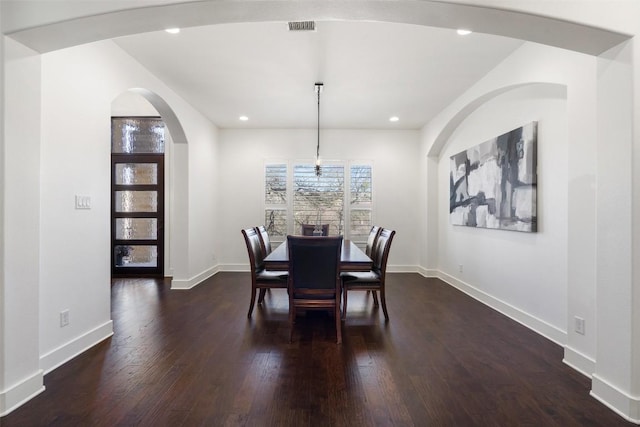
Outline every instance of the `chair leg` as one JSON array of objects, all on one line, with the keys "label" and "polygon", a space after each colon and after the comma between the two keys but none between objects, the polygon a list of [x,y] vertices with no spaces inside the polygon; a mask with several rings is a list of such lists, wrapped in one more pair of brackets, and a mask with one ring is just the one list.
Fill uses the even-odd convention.
[{"label": "chair leg", "polygon": [[384,287],[380,289],[380,297],[382,305],[384,316],[386,321],[390,320],[389,319],[386,304],[385,292]]},{"label": "chair leg", "polygon": [[290,332],[289,343],[292,343],[293,339],[293,332],[295,313],[295,308],[292,308],[290,305],[289,312],[289,322]]},{"label": "chair leg", "polygon": [[340,304],[340,300],[339,295],[336,299],[336,303],[335,314],[336,332],[337,336],[337,344],[342,344],[342,334],[341,325]]},{"label": "chair leg", "polygon": [[262,304],[262,301],[263,303],[266,292],[266,288],[261,288],[259,293],[258,304]]},{"label": "chair leg", "polygon": [[249,319],[251,317],[255,302],[256,290],[255,288],[252,288],[250,304],[248,314]]},{"label": "chair leg", "polygon": [[376,290],[371,290],[371,291],[373,298],[374,302],[374,306],[379,306],[379,303],[377,294]]},{"label": "chair leg", "polygon": [[343,295],[342,314],[342,319],[344,320],[346,319],[347,305],[347,288],[343,288],[342,293],[343,291]]}]

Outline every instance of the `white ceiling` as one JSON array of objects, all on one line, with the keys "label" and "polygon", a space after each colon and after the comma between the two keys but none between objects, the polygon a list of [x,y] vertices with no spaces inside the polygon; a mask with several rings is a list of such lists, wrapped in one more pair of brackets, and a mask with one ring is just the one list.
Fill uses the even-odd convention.
[{"label": "white ceiling", "polygon": [[[523,42],[509,38],[476,33],[460,37],[455,30],[407,24],[354,21],[318,21],[315,32],[289,32],[287,22],[232,23],[186,28],[175,36],[161,31],[116,38],[116,43],[221,128],[315,128],[317,124],[317,107],[314,83],[318,81],[325,83],[321,98],[321,128],[379,129],[418,129],[518,47]],[[239,115],[248,115],[249,122],[238,121]],[[389,123],[389,118],[394,115],[400,118],[399,122]]]},{"label": "white ceiling", "polygon": [[[548,2],[523,2],[519,0],[361,0],[346,1],[306,0],[233,0],[0,0],[0,23],[4,33],[40,53],[111,38],[221,128],[314,128],[316,124],[315,81],[323,82],[321,127],[328,128],[418,129],[506,57],[525,40],[597,56],[628,39],[626,35],[572,22],[577,5],[563,9],[566,21],[549,17],[536,9],[547,10]],[[288,33],[286,20],[318,18],[316,33]],[[461,38],[450,28],[469,27],[477,32]],[[180,34],[173,36],[159,30],[174,26],[185,27]],[[240,114],[249,115],[249,122],[238,122]],[[581,3],[580,8],[588,8],[599,1]],[[393,114],[401,118],[392,124],[387,120]]]}]

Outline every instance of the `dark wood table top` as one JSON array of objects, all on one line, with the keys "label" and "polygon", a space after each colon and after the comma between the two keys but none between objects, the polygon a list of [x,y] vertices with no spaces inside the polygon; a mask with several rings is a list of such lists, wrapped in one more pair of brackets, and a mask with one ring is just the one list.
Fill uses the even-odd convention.
[{"label": "dark wood table top", "polygon": [[[369,271],[372,267],[372,260],[359,248],[355,244],[349,240],[343,240],[342,245],[340,268],[341,271]],[[279,270],[284,271],[288,270],[288,252],[287,243],[285,240],[264,259],[265,268],[269,270]]]}]

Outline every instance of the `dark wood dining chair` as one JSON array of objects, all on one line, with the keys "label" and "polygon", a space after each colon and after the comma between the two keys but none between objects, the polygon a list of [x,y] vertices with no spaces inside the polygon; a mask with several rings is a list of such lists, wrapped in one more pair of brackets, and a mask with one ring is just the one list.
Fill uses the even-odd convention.
[{"label": "dark wood dining chair", "polygon": [[337,340],[338,345],[342,343],[340,303],[340,296],[341,286],[339,269],[343,236],[328,237],[288,236],[287,241],[289,256],[289,279],[288,283],[289,305],[290,343],[293,338],[293,327],[297,309],[317,309],[332,310],[334,314]]},{"label": "dark wood dining chair", "polygon": [[[316,227],[315,225],[311,224],[302,224],[302,236],[314,236],[314,231]],[[321,226],[322,236],[328,236],[329,228],[329,224],[322,224]]]},{"label": "dark wood dining chair", "polygon": [[377,239],[380,233],[381,229],[381,227],[373,225],[371,229],[368,237],[365,249],[365,252],[367,256],[371,257],[371,253],[372,249],[375,245]]},{"label": "dark wood dining chair", "polygon": [[256,229],[259,235],[264,258],[265,257],[272,252],[272,248],[269,235],[265,226],[263,225],[259,225],[261,226],[256,227]]},{"label": "dark wood dining chair", "polygon": [[[370,257],[372,257],[372,250],[375,246],[378,237],[382,228],[379,226],[374,225],[371,229],[366,243],[365,250],[365,254]],[[376,291],[371,291],[372,296],[374,301],[374,305],[377,306],[379,305],[378,299]]]},{"label": "dark wood dining chair", "polygon": [[379,291],[385,320],[388,322],[389,318],[386,303],[385,287],[386,267],[392,241],[396,231],[383,228],[380,231],[374,247],[371,252],[371,257],[373,261],[373,265],[371,270],[367,272],[346,272],[341,274],[343,298],[343,306],[342,304],[343,317],[346,318],[347,306],[347,299],[348,291],[357,290],[361,290],[372,291],[374,298],[374,305],[379,306],[375,292]]},{"label": "dark wood dining chair", "polygon": [[287,279],[288,273],[280,271],[269,271],[264,268],[264,256],[260,237],[256,227],[242,230],[248,252],[250,263],[252,288],[248,317],[251,317],[255,302],[256,293],[260,289],[260,295],[258,299],[258,305],[263,302],[266,289],[277,288],[287,289]]}]

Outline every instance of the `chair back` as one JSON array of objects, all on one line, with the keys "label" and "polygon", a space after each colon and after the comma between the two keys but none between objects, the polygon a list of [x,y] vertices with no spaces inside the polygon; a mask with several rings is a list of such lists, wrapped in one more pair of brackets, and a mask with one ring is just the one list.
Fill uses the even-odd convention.
[{"label": "chair back", "polygon": [[373,270],[381,276],[379,277],[385,277],[387,261],[392,241],[396,231],[383,228],[380,231],[371,255],[373,262]]},{"label": "chair back", "polygon": [[264,257],[271,253],[272,249],[269,235],[265,226],[261,225],[257,227],[256,228],[259,235],[263,252]]},{"label": "chair back", "polygon": [[340,285],[339,269],[343,236],[328,237],[288,236],[287,241],[289,256],[289,284],[290,294],[297,298],[300,292],[306,290],[326,290],[328,294],[339,293]]},{"label": "chair back", "polygon": [[[314,231],[316,227],[315,225],[311,224],[302,224],[302,236],[314,236]],[[322,224],[321,227],[322,232],[322,236],[328,236],[329,228],[329,224]]]},{"label": "chair back", "polygon": [[252,274],[263,269],[264,263],[264,257],[260,238],[256,228],[248,228],[241,231],[244,237],[247,248],[250,261],[251,268]]},{"label": "chair back", "polygon": [[371,257],[372,249],[374,248],[377,239],[381,230],[381,227],[373,225],[371,229],[368,238],[365,249],[365,252],[367,256]]}]

